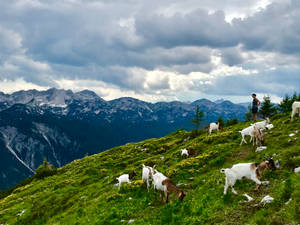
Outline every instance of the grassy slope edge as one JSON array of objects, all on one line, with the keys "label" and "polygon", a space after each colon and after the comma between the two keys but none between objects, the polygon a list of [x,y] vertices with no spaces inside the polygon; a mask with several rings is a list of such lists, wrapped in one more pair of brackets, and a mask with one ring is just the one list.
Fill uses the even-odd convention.
[{"label": "grassy slope edge", "polygon": [[[114,148],[104,152],[77,160],[57,170],[57,174],[41,179],[34,179],[28,184],[17,188],[8,196],[0,200],[0,224],[111,224],[127,224],[130,219],[135,224],[270,224],[300,224],[300,173],[296,174],[292,170],[300,164],[300,118],[290,123],[289,116],[280,114],[271,119],[275,127],[265,135],[267,149],[261,152],[255,153],[255,147],[249,144],[239,145],[241,138],[238,131],[250,124],[245,122],[227,128],[217,134],[208,135],[203,133],[195,137],[189,132],[179,130],[163,138],[151,139]],[[255,192],[255,182],[247,180],[237,182],[235,186],[238,196],[230,192],[223,197],[224,175],[220,173],[220,169],[239,162],[261,162],[266,155],[274,155],[274,159],[280,161],[280,169],[274,172],[266,171],[261,180],[269,180],[271,184],[262,187],[260,191]],[[149,165],[157,164],[158,170],[170,177],[188,193],[182,204],[173,198],[170,204],[163,204],[160,200],[159,193],[151,189],[149,193],[145,186],[141,184],[141,173],[142,163]],[[116,176],[136,169],[138,175],[132,184],[124,185],[119,192],[113,185],[116,181]],[[187,147],[192,148],[198,152],[197,156],[184,159],[180,157],[181,149]],[[264,206],[259,203],[266,194],[274,197],[274,201]],[[251,202],[245,202],[244,192],[255,199]],[[289,133],[296,133],[292,138]],[[21,216],[16,215],[23,211]]]}]

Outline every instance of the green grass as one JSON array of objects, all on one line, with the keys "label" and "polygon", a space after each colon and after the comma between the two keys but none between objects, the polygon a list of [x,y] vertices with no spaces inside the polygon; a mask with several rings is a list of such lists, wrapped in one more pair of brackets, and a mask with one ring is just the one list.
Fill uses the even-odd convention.
[{"label": "green grass", "polygon": [[[162,138],[146,140],[138,143],[132,143],[74,161],[61,168],[57,169],[54,175],[41,178],[30,179],[8,192],[2,193],[0,201],[0,224],[58,224],[99,224],[127,224],[130,219],[134,220],[134,224],[269,224],[300,224],[300,173],[296,174],[292,170],[300,165],[300,119],[290,122],[287,115],[277,115],[271,120],[275,127],[265,135],[267,149],[255,154],[255,147],[249,144],[239,145],[241,138],[238,131],[250,124],[245,122],[229,127],[218,133],[214,133],[210,136],[202,132],[198,136],[193,133],[181,130]],[[223,196],[224,180],[224,175],[219,172],[221,168],[226,168],[233,164],[241,162],[261,162],[267,154],[280,162],[280,169],[273,172],[266,171],[261,180],[270,180],[270,185],[261,187],[260,191],[255,192],[255,182],[248,180],[238,181],[235,186],[238,195],[232,194],[230,190],[227,195]],[[171,178],[176,184],[183,183],[181,188],[188,193],[182,204],[173,196],[169,204],[162,203],[158,192],[152,189],[148,192],[145,184],[141,184],[141,172],[143,163],[147,165],[157,165],[157,169]],[[138,175],[132,184],[126,184],[119,190],[113,186],[117,182],[116,177],[136,169]],[[189,147],[198,152],[198,156],[181,159],[181,149]],[[276,200],[263,206],[259,203],[266,194],[271,196]],[[244,192],[255,199],[251,202],[245,202]],[[26,210],[22,216],[17,216],[22,210]],[[289,137],[289,133],[296,133],[294,137]],[[284,204],[291,198],[290,204]]]}]

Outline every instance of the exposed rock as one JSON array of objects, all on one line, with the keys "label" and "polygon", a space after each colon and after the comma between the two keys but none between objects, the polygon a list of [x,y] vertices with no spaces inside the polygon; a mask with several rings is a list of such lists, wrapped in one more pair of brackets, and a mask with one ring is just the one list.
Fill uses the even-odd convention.
[{"label": "exposed rock", "polygon": [[261,201],[262,204],[264,205],[273,201],[274,199],[274,198],[268,195],[264,197]]}]

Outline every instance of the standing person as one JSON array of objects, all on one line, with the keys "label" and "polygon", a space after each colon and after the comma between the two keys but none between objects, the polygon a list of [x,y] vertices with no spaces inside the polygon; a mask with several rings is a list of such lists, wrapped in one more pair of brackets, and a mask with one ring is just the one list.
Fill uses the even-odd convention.
[{"label": "standing person", "polygon": [[256,98],[256,94],[254,92],[252,95],[253,100],[252,103],[252,108],[253,120],[256,121],[257,119],[258,106],[260,105],[260,101]]}]

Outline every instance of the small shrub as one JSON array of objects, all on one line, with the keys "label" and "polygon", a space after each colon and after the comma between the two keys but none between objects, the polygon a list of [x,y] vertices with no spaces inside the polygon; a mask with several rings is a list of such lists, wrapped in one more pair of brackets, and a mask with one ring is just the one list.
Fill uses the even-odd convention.
[{"label": "small shrub", "polygon": [[239,122],[237,118],[231,118],[233,119],[228,119],[225,124],[226,127],[233,125],[238,124],[238,122]]},{"label": "small shrub", "polygon": [[34,178],[38,179],[42,179],[49,176],[55,175],[57,171],[52,164],[48,163],[45,159],[43,165],[39,166],[36,170],[35,172],[36,172],[34,176]]}]

